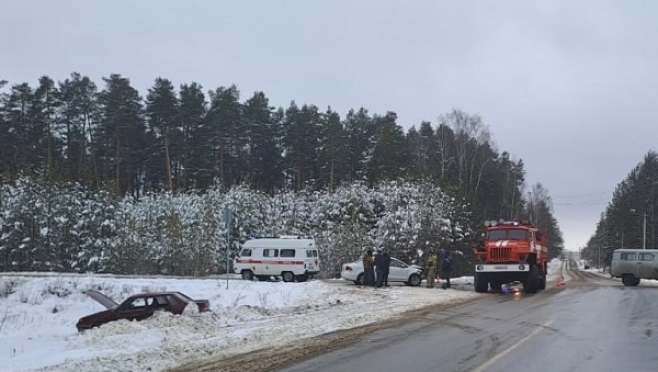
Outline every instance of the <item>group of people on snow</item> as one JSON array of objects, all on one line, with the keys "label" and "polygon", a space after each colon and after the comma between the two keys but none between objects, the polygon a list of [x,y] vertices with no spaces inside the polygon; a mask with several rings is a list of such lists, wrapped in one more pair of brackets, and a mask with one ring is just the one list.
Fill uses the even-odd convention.
[{"label": "group of people on snow", "polygon": [[388,286],[388,279],[390,264],[390,256],[386,250],[378,251],[376,257],[373,257],[373,249],[368,249],[362,260],[362,262],[364,269],[364,285],[369,286],[374,286],[379,288]]},{"label": "group of people on snow", "polygon": [[[391,258],[386,250],[378,250],[374,253],[372,249],[368,249],[362,258],[362,262],[364,270],[364,285],[379,288],[388,286],[388,278]],[[440,277],[445,280],[441,287],[444,289],[451,288],[450,280],[452,272],[453,257],[451,251],[444,251],[443,258],[440,269]],[[435,282],[437,275],[438,259],[436,254],[432,248],[427,261],[426,274],[427,288],[434,288]]]}]

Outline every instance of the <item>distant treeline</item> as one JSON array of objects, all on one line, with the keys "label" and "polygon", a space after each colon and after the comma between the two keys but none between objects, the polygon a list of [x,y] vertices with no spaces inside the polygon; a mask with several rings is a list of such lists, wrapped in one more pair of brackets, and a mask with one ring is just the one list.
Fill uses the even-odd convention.
[{"label": "distant treeline", "polygon": [[627,177],[617,185],[610,202],[602,213],[595,232],[590,238],[586,246],[582,248],[581,257],[588,259],[591,265],[606,267],[611,264],[613,251],[620,248],[649,249],[658,249],[658,154],[654,151],[649,151],[638,165],[630,171]]}]

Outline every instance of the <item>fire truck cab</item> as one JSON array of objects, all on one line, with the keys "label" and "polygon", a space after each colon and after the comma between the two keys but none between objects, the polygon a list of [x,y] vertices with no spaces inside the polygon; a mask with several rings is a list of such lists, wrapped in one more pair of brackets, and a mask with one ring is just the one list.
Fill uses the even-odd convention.
[{"label": "fire truck cab", "polygon": [[502,284],[518,281],[522,282],[524,291],[528,293],[534,293],[546,287],[547,258],[547,237],[534,226],[529,221],[512,221],[486,222],[487,229],[483,240],[476,250],[475,285],[475,292],[486,292],[490,289],[500,291]]}]

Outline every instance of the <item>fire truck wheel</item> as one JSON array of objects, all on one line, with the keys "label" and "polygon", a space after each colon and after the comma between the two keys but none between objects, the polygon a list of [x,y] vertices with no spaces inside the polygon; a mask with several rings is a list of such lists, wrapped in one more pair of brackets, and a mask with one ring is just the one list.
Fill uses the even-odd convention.
[{"label": "fire truck wheel", "polygon": [[488,291],[488,287],[489,283],[488,282],[484,280],[483,276],[480,274],[476,273],[475,275],[474,282],[475,291],[479,293],[485,293]]},{"label": "fire truck wheel", "polygon": [[283,272],[282,274],[282,278],[284,282],[293,282],[295,278],[294,274],[291,272]]},{"label": "fire truck wheel", "polygon": [[543,272],[540,282],[539,289],[544,290],[546,289],[546,272]]},{"label": "fire truck wheel", "polygon": [[242,279],[245,280],[252,281],[254,277],[253,273],[249,270],[243,270],[241,273]]},{"label": "fire truck wheel", "polygon": [[499,291],[501,290],[502,283],[497,281],[491,281],[490,284],[492,290]]},{"label": "fire truck wheel", "polygon": [[541,280],[538,267],[535,265],[531,265],[527,280],[523,283],[524,291],[527,293],[537,293],[539,289]]}]

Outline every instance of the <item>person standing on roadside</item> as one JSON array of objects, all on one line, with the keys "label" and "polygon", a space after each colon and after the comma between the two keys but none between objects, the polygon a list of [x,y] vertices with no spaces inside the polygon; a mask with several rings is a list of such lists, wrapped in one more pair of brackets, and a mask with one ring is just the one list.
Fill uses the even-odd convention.
[{"label": "person standing on roadside", "polygon": [[363,284],[366,286],[375,286],[375,279],[373,253],[372,249],[368,249],[362,259],[362,262],[364,270],[364,275]]},{"label": "person standing on roadside", "polygon": [[382,257],[383,255],[383,283],[384,287],[388,287],[388,279],[390,268],[390,263],[391,259],[387,251],[388,250],[383,250]]},{"label": "person standing on roadside", "polygon": [[426,284],[427,288],[434,288],[435,280],[435,267],[437,264],[438,259],[432,248],[429,253],[426,270]]},{"label": "person standing on roadside", "polygon": [[376,280],[376,288],[380,288],[383,286],[384,282],[384,273],[385,259],[382,252],[379,250],[377,250],[375,256],[374,262],[375,266]]},{"label": "person standing on roadside", "polygon": [[443,289],[451,288],[450,277],[451,279],[452,267],[453,257],[451,251],[447,251],[444,253],[443,262],[441,268],[441,276],[445,281],[442,286]]}]

